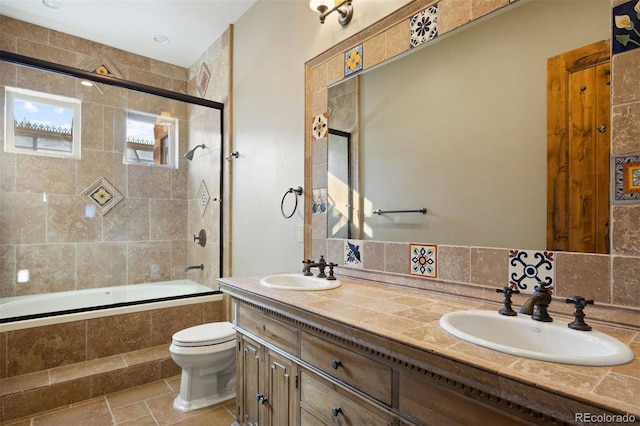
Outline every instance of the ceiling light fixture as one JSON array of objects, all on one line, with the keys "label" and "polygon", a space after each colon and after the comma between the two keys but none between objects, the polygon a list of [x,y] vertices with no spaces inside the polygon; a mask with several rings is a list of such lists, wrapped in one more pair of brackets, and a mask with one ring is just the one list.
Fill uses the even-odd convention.
[{"label": "ceiling light fixture", "polygon": [[335,11],[339,11],[339,21],[340,25],[345,26],[349,24],[353,15],[353,11],[352,0],[310,0],[309,7],[315,12],[320,13],[320,21],[322,25],[328,15]]},{"label": "ceiling light fixture", "polygon": [[47,7],[53,9],[62,9],[62,4],[55,0],[42,0],[42,4]]},{"label": "ceiling light fixture", "polygon": [[154,41],[159,44],[168,44],[170,40],[169,39],[168,37],[161,35],[155,35],[153,38]]}]

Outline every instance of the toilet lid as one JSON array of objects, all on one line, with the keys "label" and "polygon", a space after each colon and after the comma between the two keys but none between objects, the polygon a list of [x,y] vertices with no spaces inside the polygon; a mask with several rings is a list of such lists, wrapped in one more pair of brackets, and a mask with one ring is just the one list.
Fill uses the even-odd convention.
[{"label": "toilet lid", "polygon": [[173,344],[177,346],[203,346],[219,344],[235,339],[235,331],[232,324],[228,322],[217,322],[204,324],[188,328],[175,333],[172,337]]}]

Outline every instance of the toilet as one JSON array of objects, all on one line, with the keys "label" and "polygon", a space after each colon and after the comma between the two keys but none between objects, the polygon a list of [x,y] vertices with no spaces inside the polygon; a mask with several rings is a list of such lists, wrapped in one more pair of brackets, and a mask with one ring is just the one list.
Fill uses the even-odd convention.
[{"label": "toilet", "polygon": [[236,373],[235,332],[231,323],[227,322],[218,322],[199,325],[182,330],[174,334],[169,350],[172,358],[176,364],[182,368],[180,394],[175,398],[173,407],[179,411],[186,412],[212,405],[235,397]]}]

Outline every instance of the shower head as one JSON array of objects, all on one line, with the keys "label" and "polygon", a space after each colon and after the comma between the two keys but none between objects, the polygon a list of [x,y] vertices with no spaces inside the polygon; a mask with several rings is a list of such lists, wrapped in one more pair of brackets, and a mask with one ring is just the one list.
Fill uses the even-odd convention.
[{"label": "shower head", "polygon": [[205,148],[205,144],[201,144],[196,146],[195,147],[184,154],[183,157],[191,161],[193,159],[194,153],[197,148]]}]

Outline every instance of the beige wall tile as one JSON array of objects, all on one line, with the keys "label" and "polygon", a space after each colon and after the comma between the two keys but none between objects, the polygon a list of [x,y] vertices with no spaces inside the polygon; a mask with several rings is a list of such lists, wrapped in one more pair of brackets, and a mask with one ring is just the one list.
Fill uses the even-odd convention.
[{"label": "beige wall tile", "polygon": [[107,179],[110,183],[113,181],[113,153],[106,151],[99,151],[88,149],[83,149],[82,155],[82,159],[77,166],[77,185],[76,187],[77,195],[81,195],[86,190],[97,181],[103,178]]},{"label": "beige wall tile", "polygon": [[16,270],[27,269],[30,273],[29,282],[16,284],[16,295],[38,294],[59,291],[75,290],[76,250],[74,244],[56,244],[34,245],[29,244],[16,246]]},{"label": "beige wall tile", "polygon": [[621,105],[612,107],[611,127],[612,129],[612,154],[617,155],[636,153],[640,152],[640,101],[634,103]]},{"label": "beige wall tile", "polygon": [[22,55],[40,59],[47,61],[53,62],[58,64],[62,64],[74,67],[79,66],[77,53],[53,47],[49,45],[30,41],[23,39],[18,39],[17,48],[18,53]]},{"label": "beige wall tile", "polygon": [[611,274],[610,263],[610,257],[607,255],[593,255],[577,253],[562,252],[558,252],[556,257],[555,274],[555,295],[569,298],[578,295],[604,303],[611,303],[610,275]]},{"label": "beige wall tile", "polygon": [[128,175],[128,196],[132,198],[170,198],[171,194],[171,169],[163,167],[154,167],[135,165],[127,165]]},{"label": "beige wall tile", "polygon": [[438,31],[440,35],[442,35],[459,27],[466,24],[471,21],[473,12],[472,9],[474,2],[466,0],[443,0],[438,3]]},{"label": "beige wall tile", "polygon": [[169,200],[151,199],[149,211],[149,227],[151,240],[176,240],[185,239],[187,235],[187,200]]},{"label": "beige wall tile", "polygon": [[160,379],[160,366],[158,362],[155,362],[132,366],[114,373],[113,372],[100,374],[90,378],[91,382],[91,397],[94,398],[98,396],[131,388]]},{"label": "beige wall tile", "polygon": [[628,306],[638,306],[640,298],[640,287],[639,283],[640,271],[640,258],[636,257],[625,257],[613,256],[613,278],[612,282],[613,292],[613,298],[612,303]]},{"label": "beige wall tile", "polygon": [[186,274],[184,270],[188,265],[187,244],[189,243],[186,241],[171,241],[171,279],[174,280],[179,279],[183,279],[187,278]]},{"label": "beige wall tile", "polygon": [[471,247],[471,259],[470,282],[477,284],[493,286],[497,288],[502,288],[508,284],[508,250],[504,249],[499,249]]},{"label": "beige wall tile", "polygon": [[151,316],[150,311],[145,311],[128,314],[104,317],[87,320],[87,360],[89,360],[147,348],[150,346],[150,320]]},{"label": "beige wall tile", "polygon": [[439,279],[456,281],[461,282],[469,282],[470,272],[470,247],[438,245],[437,250],[437,259],[438,277]]},{"label": "beige wall tile", "polygon": [[410,249],[408,243],[385,243],[385,257],[384,270],[387,272],[406,274],[410,274]]},{"label": "beige wall tile", "polygon": [[172,339],[172,335],[179,331],[192,326],[203,324],[203,313],[202,309],[194,309],[194,306],[186,305],[166,309],[153,311],[151,317],[151,346],[155,346],[170,343]]},{"label": "beige wall tile", "polygon": [[41,243],[45,242],[46,218],[46,205],[43,201],[43,195],[40,193],[5,193],[0,193],[0,240],[1,244],[28,244]]},{"label": "beige wall tile", "polygon": [[473,19],[477,19],[499,8],[509,5],[509,0],[474,0],[472,3],[472,13]]},{"label": "beige wall tile", "polygon": [[165,281],[169,280],[171,276],[171,242],[167,241],[160,241],[156,242],[137,242],[129,243],[128,248],[128,257],[129,261],[128,270],[128,283],[132,284]]},{"label": "beige wall tile", "polygon": [[[0,297],[11,297],[16,295],[15,291],[17,271],[16,268],[16,245],[0,245]],[[0,372],[3,366],[0,360]],[[0,378],[3,378],[2,374],[0,374]],[[1,355],[1,348],[0,351],[0,356]]]},{"label": "beige wall tile", "polygon": [[637,48],[636,49],[615,55],[612,60],[612,82],[611,97],[612,105],[619,105],[625,103],[636,102],[640,101],[640,85],[636,84],[640,79],[640,53]]},{"label": "beige wall tile", "polygon": [[385,32],[385,55],[387,60],[407,51],[410,47],[409,37],[410,31],[410,26],[409,19],[406,19]]},{"label": "beige wall tile", "polygon": [[127,243],[79,243],[77,246],[77,289],[84,289],[106,287],[122,285],[127,283],[126,271],[127,269]]},{"label": "beige wall tile", "polygon": [[16,156],[16,190],[19,192],[25,192],[55,194],[63,194],[76,195],[76,184],[75,179],[69,179],[70,176],[75,176],[78,160],[72,159],[63,159],[25,154],[21,154]]},{"label": "beige wall tile", "polygon": [[39,43],[46,44],[48,40],[49,30],[45,28],[8,17],[9,16],[0,15],[0,23],[2,27],[2,33],[18,37]]},{"label": "beige wall tile", "polygon": [[327,84],[329,85],[341,80],[344,78],[344,52],[330,59],[327,63]]},{"label": "beige wall tile", "polygon": [[[364,240],[362,250],[364,254],[363,264],[363,268],[368,269],[382,271],[385,267],[385,242],[365,241]],[[337,261],[327,259],[328,263],[330,261],[337,263]],[[408,255],[408,251],[406,254]]]},{"label": "beige wall tile", "polygon": [[7,332],[7,376],[13,376],[84,361],[86,352],[86,321],[76,321],[74,322]]},{"label": "beige wall tile", "polygon": [[612,252],[616,254],[632,256],[640,256],[640,230],[640,204],[636,205],[613,205],[612,210]]},{"label": "beige wall tile", "polygon": [[[382,62],[386,59],[385,39],[385,35],[386,34],[382,33],[367,40],[363,43],[363,66],[365,70],[370,68]],[[408,38],[408,32],[407,35]]]},{"label": "beige wall tile", "polygon": [[149,239],[149,199],[134,199],[128,198],[123,200],[111,210],[103,217],[103,225],[104,229],[103,237],[104,241],[143,241]]},{"label": "beige wall tile", "polygon": [[97,213],[93,216],[86,214],[86,203],[80,196],[54,195],[49,195],[47,205],[47,241],[48,243],[100,241],[102,234],[102,222],[100,213]]}]

